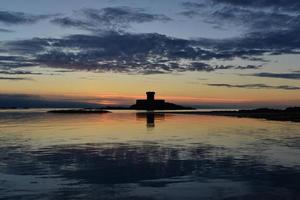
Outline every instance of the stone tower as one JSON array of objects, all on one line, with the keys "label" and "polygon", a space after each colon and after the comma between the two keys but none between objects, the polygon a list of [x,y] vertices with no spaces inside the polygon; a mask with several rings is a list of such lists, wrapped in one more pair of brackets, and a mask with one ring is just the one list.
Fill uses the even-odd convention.
[{"label": "stone tower", "polygon": [[155,98],[155,92],[151,92],[149,91],[147,92],[146,93],[147,97],[147,101],[150,102],[154,102]]}]

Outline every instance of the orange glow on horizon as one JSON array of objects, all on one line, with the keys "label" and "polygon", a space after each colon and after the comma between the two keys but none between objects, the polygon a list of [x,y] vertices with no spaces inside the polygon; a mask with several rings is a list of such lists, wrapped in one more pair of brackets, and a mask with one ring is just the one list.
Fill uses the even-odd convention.
[{"label": "orange glow on horizon", "polygon": [[[154,98],[159,99],[163,99],[167,101],[168,102],[174,103],[189,104],[221,104],[242,104],[259,103],[263,104],[264,103],[266,104],[271,103],[280,105],[281,103],[289,104],[290,100],[274,100],[272,101],[256,99],[231,98],[227,98],[207,97],[201,97],[179,96],[160,96],[158,95]],[[96,103],[106,105],[110,105],[114,106],[119,105],[129,105],[134,104],[136,99],[145,99],[147,95],[125,95],[115,94],[109,93],[111,94],[98,94],[93,97],[97,98],[102,100],[96,101],[87,101],[90,103]],[[83,96],[77,96],[74,98],[86,98]],[[292,101],[292,103],[293,103],[298,101]]]},{"label": "orange glow on horizon", "polygon": [[[272,99],[270,100],[264,96],[261,98],[260,96],[252,98],[230,98],[208,97],[202,97],[184,96],[162,95],[158,92],[157,91],[156,99],[163,99],[168,102],[180,104],[185,105],[199,105],[203,104],[208,105],[266,105],[288,105],[295,106],[299,105],[300,99]],[[109,106],[115,106],[130,105],[134,104],[136,99],[145,99],[147,94],[139,95],[133,95],[112,93],[94,94],[90,92],[84,92],[82,93],[66,93],[62,95],[58,93],[50,95],[48,94],[27,94],[30,95],[35,95],[40,97],[46,100],[54,100],[75,101],[95,104]],[[17,93],[10,93],[13,94],[19,94]]]}]

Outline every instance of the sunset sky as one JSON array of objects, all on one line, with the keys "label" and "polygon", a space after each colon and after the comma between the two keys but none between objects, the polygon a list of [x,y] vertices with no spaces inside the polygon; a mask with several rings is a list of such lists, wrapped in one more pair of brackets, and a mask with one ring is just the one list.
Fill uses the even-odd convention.
[{"label": "sunset sky", "polygon": [[157,91],[157,98],[163,98],[171,102],[200,107],[229,107],[292,106],[300,105],[300,0],[246,0],[242,1],[230,0],[75,0],[53,0],[49,1],[33,0],[1,0],[0,15],[0,107],[11,106],[52,107],[99,105],[129,105],[134,103],[135,99],[143,97],[146,90]]}]

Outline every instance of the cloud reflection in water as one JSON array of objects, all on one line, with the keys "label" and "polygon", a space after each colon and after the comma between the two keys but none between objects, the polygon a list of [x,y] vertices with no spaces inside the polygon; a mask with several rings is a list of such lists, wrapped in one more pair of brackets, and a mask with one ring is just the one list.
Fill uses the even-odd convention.
[{"label": "cloud reflection in water", "polygon": [[[192,135],[185,135],[186,126],[180,131],[182,142],[175,145],[171,142],[173,135],[168,136],[169,142],[153,141],[146,139],[142,142],[138,137],[128,142],[119,141],[111,142],[102,142],[89,135],[81,137],[91,137],[89,142],[83,141],[71,142],[69,136],[73,130],[69,130],[66,121],[86,118],[81,116],[65,117],[65,126],[60,127],[54,121],[50,131],[56,130],[69,137],[66,143],[55,143],[39,146],[37,143],[43,135],[29,135],[24,133],[32,131],[42,132],[41,128],[46,129],[45,123],[53,116],[41,114],[42,120],[36,114],[32,124],[16,130],[25,132],[21,135],[10,135],[6,133],[15,129],[6,125],[0,133],[0,198],[11,199],[37,199],[42,197],[46,199],[151,199],[245,199],[295,199],[299,196],[300,174],[299,165],[281,165],[277,163],[270,164],[266,160],[268,151],[272,145],[285,146],[290,154],[294,151],[299,149],[299,145],[291,143],[286,137],[285,141],[276,140],[280,137],[273,132],[273,140],[267,140],[265,133],[273,129],[269,127],[284,127],[286,123],[276,122],[267,122],[250,119],[258,125],[252,136],[232,132],[241,130],[229,126],[231,122],[250,122],[244,119],[229,118],[230,123],[220,125],[224,133],[217,129],[213,130],[213,124],[224,118],[213,117],[214,122],[206,121],[208,117],[176,116],[160,116],[162,120],[152,131],[149,137],[158,137],[159,131],[168,131],[166,123],[173,127],[179,121],[194,130],[193,123],[202,119],[202,126],[208,126],[207,131],[216,131],[210,133],[211,137],[223,138],[223,133],[228,137],[249,141],[249,145],[243,145],[244,141],[240,141],[241,146],[234,147],[225,144],[221,145],[211,144],[205,140]],[[119,123],[136,123],[135,130],[147,130],[144,123],[148,118],[140,115],[122,113],[105,116],[89,116],[90,120],[96,117],[104,130],[103,119],[108,123],[117,119]],[[83,123],[79,127],[83,134],[87,127],[98,126],[97,121],[93,124]],[[296,130],[297,126],[289,125],[291,132]],[[193,137],[189,143],[182,138]],[[260,154],[256,152],[255,148],[259,150],[266,148]],[[129,130],[123,129],[127,134],[131,134]],[[104,139],[105,134],[97,136]],[[39,125],[39,130],[32,127]],[[135,119],[146,119],[141,122]],[[286,144],[293,144],[289,148]],[[294,138],[298,136],[295,132]],[[61,136],[62,141],[66,139]],[[163,135],[159,136],[164,139]]]}]

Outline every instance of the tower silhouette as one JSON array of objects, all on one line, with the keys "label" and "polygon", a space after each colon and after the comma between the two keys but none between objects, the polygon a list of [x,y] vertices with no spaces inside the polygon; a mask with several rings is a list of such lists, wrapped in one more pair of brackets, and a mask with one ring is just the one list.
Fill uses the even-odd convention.
[{"label": "tower silhouette", "polygon": [[149,91],[150,92],[146,92],[147,97],[147,101],[149,102],[153,102],[155,98],[155,92]]}]

